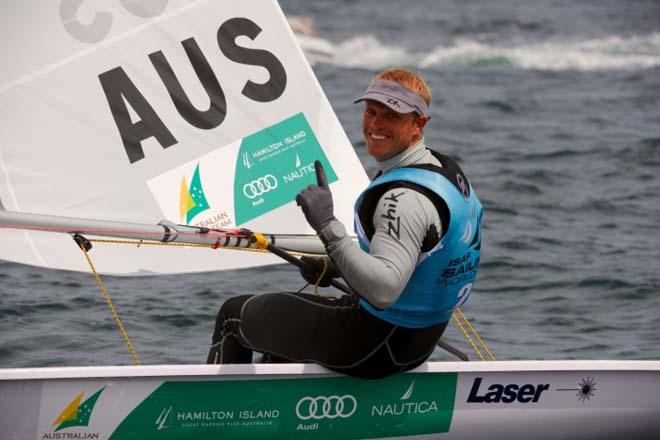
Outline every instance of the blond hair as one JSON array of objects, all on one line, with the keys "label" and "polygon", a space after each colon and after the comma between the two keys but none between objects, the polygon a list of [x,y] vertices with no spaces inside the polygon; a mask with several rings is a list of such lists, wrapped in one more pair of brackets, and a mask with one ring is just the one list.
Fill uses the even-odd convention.
[{"label": "blond hair", "polygon": [[393,81],[410,90],[417,94],[430,106],[432,93],[430,89],[420,73],[411,70],[406,68],[391,68],[381,72],[374,77],[374,79]]}]

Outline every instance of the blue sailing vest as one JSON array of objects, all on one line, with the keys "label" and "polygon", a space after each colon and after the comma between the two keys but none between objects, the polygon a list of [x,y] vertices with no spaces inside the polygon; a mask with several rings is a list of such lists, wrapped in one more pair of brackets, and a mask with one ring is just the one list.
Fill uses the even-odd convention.
[{"label": "blue sailing vest", "polygon": [[423,246],[414,272],[397,301],[387,309],[379,310],[361,298],[361,305],[370,313],[388,322],[410,328],[421,328],[445,322],[450,319],[453,309],[466,301],[476,278],[479,262],[481,243],[480,225],[483,214],[483,208],[466,177],[454,161],[443,155],[433,152],[443,166],[423,165],[394,169],[374,179],[358,199],[355,206],[355,229],[361,249],[369,253],[370,240],[374,232],[373,213],[380,198],[387,190],[398,187],[412,188],[428,196],[438,208],[442,222],[443,234],[428,244],[426,239]]}]

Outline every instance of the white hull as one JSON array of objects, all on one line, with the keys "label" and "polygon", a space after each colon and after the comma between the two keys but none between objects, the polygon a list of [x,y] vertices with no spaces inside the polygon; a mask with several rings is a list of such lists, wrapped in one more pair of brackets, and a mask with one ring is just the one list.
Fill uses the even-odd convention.
[{"label": "white hull", "polygon": [[[660,431],[660,361],[535,361],[499,362],[430,362],[411,372],[376,381],[359,380],[340,375],[311,364],[199,365],[38,368],[0,370],[0,423],[4,439],[100,439],[139,438],[143,439],[220,438],[431,438],[454,439],[584,439],[657,438]],[[67,416],[65,409],[82,392],[79,402]]]}]

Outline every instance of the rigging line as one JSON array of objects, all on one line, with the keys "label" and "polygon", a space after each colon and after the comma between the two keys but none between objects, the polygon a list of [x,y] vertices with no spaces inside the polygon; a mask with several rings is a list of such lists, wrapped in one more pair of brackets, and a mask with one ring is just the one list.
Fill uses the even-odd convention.
[{"label": "rigging line", "polygon": [[320,258],[322,259],[324,263],[324,267],[322,272],[316,281],[314,288],[314,295],[319,296],[318,288],[320,283],[327,271],[329,266],[327,258]]},{"label": "rigging line", "polygon": [[470,336],[468,332],[465,328],[461,322],[459,316],[458,318],[456,314],[452,314],[452,318],[461,331],[468,342],[475,352],[479,357],[482,362],[486,360],[481,352]]},{"label": "rigging line", "polygon": [[491,361],[495,361],[494,356],[476,330],[472,325],[460,307],[457,307],[456,310],[465,323],[469,328],[474,335],[478,342],[487,354]]},{"label": "rigging line", "polygon": [[[97,283],[101,290],[112,315],[123,337],[131,355],[136,365],[141,365],[141,363],[135,348],[123,325],[123,324],[102,280],[95,267],[87,251],[92,248],[88,240],[78,234],[74,235],[74,239],[81,249],[92,271]],[[87,245],[83,242],[87,240]]]},{"label": "rigging line", "polygon": [[[162,246],[185,247],[192,247],[229,250],[236,251],[242,251],[264,253],[269,253],[268,249],[253,248],[238,246],[222,245],[218,246],[209,244],[199,244],[191,243],[193,244],[167,242],[138,240],[98,239],[89,239],[90,242],[112,244],[121,244],[136,245],[137,247],[146,246]],[[288,251],[289,254],[296,256],[313,256],[316,254],[303,253],[305,252]]]},{"label": "rigging line", "polygon": [[[60,226],[52,226],[12,225],[0,225],[0,229],[16,229],[30,231],[59,232],[62,233],[82,233],[95,235],[112,234],[138,234],[159,237],[163,236],[164,231],[150,231],[135,229],[125,229],[80,227]],[[235,237],[248,238],[248,235],[240,235],[235,233],[231,230],[216,230],[209,231],[220,237]],[[183,236],[197,237],[203,234],[198,231],[177,231],[178,235]],[[148,225],[155,227],[164,225]]]}]

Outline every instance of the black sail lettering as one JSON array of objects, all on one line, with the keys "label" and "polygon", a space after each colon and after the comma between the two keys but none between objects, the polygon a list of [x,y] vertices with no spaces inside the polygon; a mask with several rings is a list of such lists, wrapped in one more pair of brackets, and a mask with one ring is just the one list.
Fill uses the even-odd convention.
[{"label": "black sail lettering", "polygon": [[[177,141],[145,98],[120,66],[98,75],[101,84],[130,162],[133,163],[144,158],[144,152],[141,145],[142,141],[153,136],[160,144],[164,148],[174,145]],[[138,122],[132,123],[126,103],[130,105],[140,118]]]},{"label": "black sail lettering", "polygon": [[220,125],[225,118],[227,110],[225,95],[211,67],[193,37],[181,42],[197,75],[210,99],[209,109],[201,111],[195,108],[186,94],[167,60],[161,51],[153,52],[149,57],[166,88],[179,114],[192,125],[201,129],[211,129]]},{"label": "black sail lettering", "polygon": [[280,97],[286,88],[287,76],[284,67],[278,58],[271,52],[261,49],[255,49],[238,46],[235,41],[238,36],[246,36],[253,40],[260,34],[262,29],[254,22],[246,18],[234,18],[227,21],[220,26],[217,35],[218,44],[223,54],[229,59],[237,63],[264,67],[268,72],[271,78],[265,83],[261,84],[248,80],[242,91],[243,95],[257,102],[270,102]]}]

